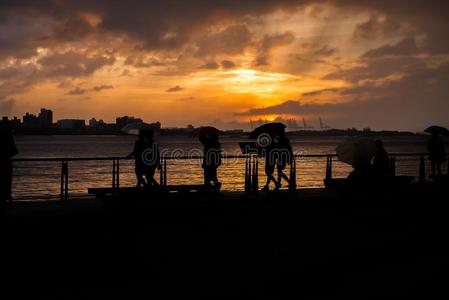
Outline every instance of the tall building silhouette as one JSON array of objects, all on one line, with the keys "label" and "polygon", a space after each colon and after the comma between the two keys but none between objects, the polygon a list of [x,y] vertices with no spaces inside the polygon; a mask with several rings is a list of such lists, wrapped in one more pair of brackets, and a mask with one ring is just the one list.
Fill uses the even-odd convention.
[{"label": "tall building silhouette", "polygon": [[45,129],[52,128],[53,124],[53,112],[50,110],[43,108],[42,107],[41,111],[38,116],[39,120],[40,127],[41,129]]}]

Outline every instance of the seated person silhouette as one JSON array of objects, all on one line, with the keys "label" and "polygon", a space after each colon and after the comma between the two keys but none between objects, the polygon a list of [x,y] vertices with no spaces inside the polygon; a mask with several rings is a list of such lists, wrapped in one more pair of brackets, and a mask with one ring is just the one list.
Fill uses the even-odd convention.
[{"label": "seated person silhouette", "polygon": [[221,146],[219,142],[219,138],[217,134],[213,134],[209,136],[200,136],[199,139],[204,147],[204,156],[203,160],[202,167],[204,171],[204,183],[207,187],[211,187],[211,183],[213,183],[215,189],[219,191],[221,187],[221,182],[219,182],[217,172],[218,167],[221,165]]},{"label": "seated person silhouette", "polygon": [[444,146],[444,144],[440,138],[438,133],[432,133],[432,135],[427,145],[427,150],[429,153],[429,159],[431,162],[431,171],[432,177],[439,176],[441,176],[441,164],[446,161],[446,154]]},{"label": "seated person silhouette", "polygon": [[157,186],[159,185],[154,178],[155,170],[161,168],[160,161],[160,154],[158,145],[153,141],[154,131],[150,130],[140,130],[139,132],[138,139],[135,143],[133,151],[126,157],[131,158],[135,158],[135,172],[137,180],[136,188],[143,186]]},{"label": "seated person silhouette", "polygon": [[373,173],[370,159],[359,159],[359,160],[355,162],[352,164],[353,168],[353,171],[349,174],[347,178],[349,182],[353,185],[358,186],[365,186],[371,184],[373,180]]},{"label": "seated person silhouette", "polygon": [[377,179],[385,179],[390,173],[390,163],[389,156],[385,149],[382,141],[380,140],[376,140],[376,152],[374,156],[372,167],[373,167],[374,177],[375,175]]},{"label": "seated person silhouette", "polygon": [[0,145],[1,143],[0,152],[0,204],[3,208],[7,202],[12,200],[12,175],[13,167],[11,158],[18,154],[18,151],[15,144],[14,139],[10,132],[5,130],[0,130]]}]

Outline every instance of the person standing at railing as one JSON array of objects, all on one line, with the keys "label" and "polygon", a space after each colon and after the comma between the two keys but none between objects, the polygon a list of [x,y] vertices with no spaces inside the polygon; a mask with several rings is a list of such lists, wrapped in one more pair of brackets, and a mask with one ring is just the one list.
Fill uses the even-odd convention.
[{"label": "person standing at railing", "polygon": [[373,166],[374,175],[379,179],[382,179],[387,177],[390,173],[390,163],[389,156],[385,149],[382,141],[380,140],[376,140],[375,145],[376,143],[376,152],[375,152],[372,166]]},{"label": "person standing at railing", "polygon": [[445,162],[446,160],[446,154],[443,141],[440,138],[438,133],[437,132],[433,132],[429,141],[428,140],[427,149],[429,153],[429,158],[431,162],[431,167],[432,177],[437,176],[441,176],[441,164]]},{"label": "person standing at railing", "polygon": [[8,131],[0,129],[0,193],[0,198],[2,210],[7,202],[12,200],[12,195],[12,158],[19,153],[18,151],[13,138],[12,134]]},{"label": "person standing at railing", "polygon": [[202,166],[204,171],[204,182],[206,186],[211,186],[211,182],[214,183],[215,189],[219,191],[221,187],[221,183],[218,179],[217,169],[221,164],[221,152],[222,152],[218,134],[212,134],[209,136],[200,136],[199,139],[204,147],[204,158]]},{"label": "person standing at railing", "polygon": [[148,185],[155,186],[159,186],[158,182],[156,181],[154,177],[156,169],[160,170],[161,168],[160,153],[159,146],[154,140],[154,130],[145,130],[147,146],[145,150],[143,156],[144,164],[144,174]]}]

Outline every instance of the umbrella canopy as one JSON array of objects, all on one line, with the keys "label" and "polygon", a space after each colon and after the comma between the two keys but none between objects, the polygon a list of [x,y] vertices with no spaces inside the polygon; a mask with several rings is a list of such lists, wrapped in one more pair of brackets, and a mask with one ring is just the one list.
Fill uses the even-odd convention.
[{"label": "umbrella canopy", "polygon": [[370,161],[376,152],[376,145],[374,140],[369,138],[353,138],[355,139],[350,139],[343,142],[336,147],[336,152],[339,160],[346,163],[353,165],[353,166],[362,163],[366,163]]},{"label": "umbrella canopy", "polygon": [[126,125],[120,130],[125,133],[134,135],[138,135],[140,130],[147,131],[153,131],[155,130],[154,126],[143,122],[137,121],[135,122],[133,122]]},{"label": "umbrella canopy", "polygon": [[263,125],[262,125],[253,130],[249,135],[249,138],[253,139],[257,139],[261,134],[268,134],[272,136],[273,136],[284,131],[287,126],[285,124],[281,123],[268,123]]},{"label": "umbrella canopy", "polygon": [[425,132],[433,134],[441,134],[439,135],[449,136],[449,130],[446,128],[439,126],[429,126],[425,131]]},{"label": "umbrella canopy", "polygon": [[202,127],[195,129],[195,131],[196,135],[201,136],[205,136],[218,135],[222,132],[220,130],[212,126],[202,126]]}]

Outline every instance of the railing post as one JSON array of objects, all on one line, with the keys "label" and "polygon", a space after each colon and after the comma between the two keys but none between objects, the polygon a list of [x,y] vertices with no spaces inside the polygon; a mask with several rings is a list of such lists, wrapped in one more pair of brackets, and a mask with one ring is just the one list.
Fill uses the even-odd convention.
[{"label": "railing post", "polygon": [[68,166],[68,162],[66,159],[65,170],[65,200],[68,200],[68,189],[69,191],[68,184],[68,171],[69,173]]},{"label": "railing post", "polygon": [[61,172],[60,191],[60,199],[63,200],[67,200],[68,198],[68,163],[67,159],[63,159],[61,162]]},{"label": "railing post", "polygon": [[12,187],[14,175],[13,173],[14,171],[14,163],[11,159],[11,164],[9,165],[10,171],[9,169],[10,175],[9,179],[8,177],[8,183],[7,181],[8,186],[7,195],[7,201],[10,203],[12,203],[13,200],[12,195]]},{"label": "railing post", "polygon": [[159,182],[162,187],[164,182],[163,172],[164,174],[163,161],[163,157],[160,157],[160,171],[159,169],[160,173],[160,182]]},{"label": "railing post", "polygon": [[326,178],[325,176],[326,181],[328,181],[332,179],[332,156],[330,155],[327,156],[326,171]]},{"label": "railing post", "polygon": [[419,171],[419,183],[424,184],[425,182],[425,160],[424,155],[422,155],[420,156]]},{"label": "railing post", "polygon": [[115,158],[112,159],[113,161],[112,178],[112,187],[115,191],[116,187],[116,162]]},{"label": "railing post", "polygon": [[164,158],[164,163],[163,167],[164,169],[164,173],[163,171],[164,175],[163,178],[164,178],[163,182],[164,186],[167,186],[167,160],[168,159]]},{"label": "railing post", "polygon": [[116,188],[119,189],[120,187],[120,162],[119,158],[117,158],[116,165]]},{"label": "railing post", "polygon": [[251,155],[250,155],[246,157],[245,166],[245,179],[244,188],[246,192],[252,191],[251,190]]},{"label": "railing post", "polygon": [[251,185],[252,191],[258,191],[258,160],[257,156],[255,156],[253,161],[252,172],[252,187]]},{"label": "railing post", "polygon": [[297,186],[296,177],[296,163],[295,156],[292,156],[291,164],[290,169],[290,180],[289,189],[293,191],[296,190]]}]

